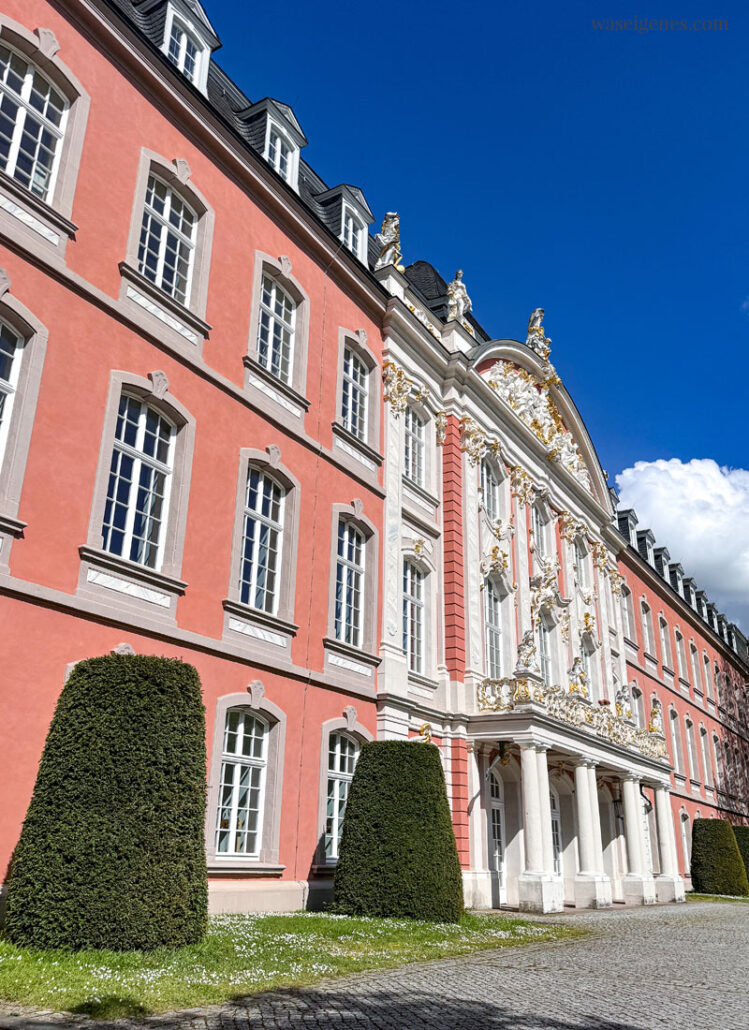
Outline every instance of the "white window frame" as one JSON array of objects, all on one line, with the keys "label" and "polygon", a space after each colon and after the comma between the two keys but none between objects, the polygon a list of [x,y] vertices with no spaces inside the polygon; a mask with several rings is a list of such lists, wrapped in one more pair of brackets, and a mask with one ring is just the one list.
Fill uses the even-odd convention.
[{"label": "white window frame", "polygon": [[343,243],[360,261],[364,262],[364,246],[367,238],[366,225],[352,207],[344,202],[342,211],[341,238]]},{"label": "white window frame", "polygon": [[655,643],[653,637],[653,631],[652,610],[646,601],[641,601],[640,605],[641,613],[641,620],[643,636],[643,646],[645,651],[650,655],[654,657]]},{"label": "white window frame", "polygon": [[370,368],[358,352],[352,346],[345,344],[343,358],[341,402],[341,422],[344,428],[359,440],[366,443],[368,435],[369,405],[369,386]]},{"label": "white window frame", "polygon": [[659,629],[661,648],[661,664],[670,669],[673,669],[669,635],[669,628],[667,622],[663,616],[659,616]]},{"label": "white window frame", "polygon": [[2,337],[6,335],[12,337],[13,352],[10,358],[10,370],[7,378],[0,377],[0,469],[1,471],[7,445],[19,381],[25,343],[24,338],[3,319],[0,319],[0,349],[4,342],[10,343],[10,341],[3,341]]},{"label": "white window frame", "polygon": [[561,812],[559,802],[559,797],[556,791],[552,788],[549,792],[550,807],[551,813],[551,840],[552,846],[553,868],[554,874],[558,876],[562,876],[563,864],[563,840],[562,835]]},{"label": "white window frame", "polygon": [[[67,124],[70,105],[67,98],[53,81],[41,71],[31,58],[7,43],[4,36],[0,46],[8,50],[9,54],[22,62],[27,67],[19,93],[8,87],[4,81],[0,81],[0,96],[7,99],[17,107],[8,153],[2,170],[23,188],[46,203],[50,203],[54,195]],[[26,123],[30,119],[41,126],[42,130],[51,134],[55,141],[50,168],[43,191],[34,190],[30,184],[26,184],[17,176],[19,156]],[[55,124],[31,105],[30,101],[35,74],[63,101],[59,126]],[[30,183],[34,181],[34,170],[37,166],[36,156],[33,162]]]},{"label": "white window frame", "polygon": [[[166,54],[171,63],[184,75],[187,80],[197,86],[202,80],[202,65],[204,58],[204,49],[199,39],[185,21],[176,15],[172,15],[168,38],[166,40]],[[194,48],[193,67],[192,71],[187,70],[188,44],[192,44]],[[176,53],[173,53],[173,45],[176,41]]]},{"label": "white window frame", "polygon": [[623,586],[621,593],[621,608],[622,612],[624,636],[629,640],[636,644],[636,633],[634,619],[633,595],[631,591],[627,586]]},{"label": "white window frame", "polygon": [[404,413],[404,457],[403,474],[408,481],[423,489],[426,481],[426,422],[415,407],[408,405]]},{"label": "white window frame", "polygon": [[489,823],[489,833],[488,837],[489,851],[489,867],[492,873],[497,876],[501,900],[504,893],[506,874],[506,827],[504,793],[504,785],[501,777],[493,769],[489,778],[489,801],[488,805]]},{"label": "white window frame", "polygon": [[[339,731],[332,731],[328,737],[328,759],[326,785],[325,832],[324,847],[325,861],[331,863],[336,862],[339,856],[340,842],[348,795],[360,752],[360,742],[352,735]],[[351,769],[341,769],[342,759],[351,759]],[[344,743],[347,749],[344,754]]]},{"label": "white window frame", "polygon": [[[546,523],[538,504],[531,505],[531,518],[534,544],[536,553],[539,558],[546,558],[548,551],[546,536]],[[580,582],[584,589],[586,585],[581,578]]]},{"label": "white window frame", "polygon": [[[157,407],[150,405],[147,400],[123,390],[119,402],[112,449],[112,460],[108,474],[105,503],[101,526],[103,551],[158,572],[162,566],[165,542],[169,527],[171,486],[173,481],[175,449],[177,429],[173,422]],[[148,561],[132,556],[135,524],[140,486],[140,479],[144,469],[149,469],[153,473],[164,476],[164,490],[161,500],[162,515],[159,521],[159,533],[156,542],[153,561]],[[110,492],[114,482],[118,488],[123,481],[120,474],[123,457],[133,461],[126,511],[125,526],[117,532],[122,532],[122,547],[119,552],[111,547],[111,537],[114,526],[112,509],[110,505]],[[162,461],[154,456],[147,455],[143,449],[148,411],[168,426],[170,431],[167,447],[167,461]],[[138,419],[135,444],[131,445],[117,438],[117,424],[121,422],[123,429],[128,425],[124,416],[128,408],[128,402],[140,407]],[[116,474],[111,467],[116,453],[120,455]],[[142,539],[144,545],[153,543],[146,534]],[[112,506],[120,491],[116,488],[112,496]],[[108,527],[110,533],[108,542],[105,533]],[[107,515],[109,508],[109,526]]]},{"label": "white window frame", "polygon": [[677,629],[675,633],[676,656],[677,660],[678,674],[681,679],[687,680],[686,657],[685,653],[684,640],[682,633]]},{"label": "white window frame", "polygon": [[552,685],[553,681],[553,667],[550,629],[543,615],[539,613],[537,624],[536,635],[538,651],[540,673],[543,682],[547,687]]},{"label": "white window frame", "polygon": [[683,755],[680,733],[680,723],[678,714],[673,708],[669,712],[669,717],[672,747],[673,753],[673,762],[675,771],[680,775],[685,775]]},{"label": "white window frame", "polygon": [[489,520],[494,523],[499,520],[501,509],[501,485],[500,480],[490,460],[485,457],[481,460],[480,477],[482,505]]},{"label": "white window frame", "polygon": [[[161,50],[170,62],[184,77],[189,82],[203,93],[207,93],[207,82],[211,56],[211,48],[199,27],[182,10],[177,11],[173,3],[168,3],[166,15],[164,37]],[[197,50],[195,72],[192,76],[185,72],[183,62],[175,61],[170,53],[170,45],[173,27],[176,22],[181,30],[189,37],[196,46]],[[184,46],[180,45],[180,56],[184,56]]]},{"label": "white window frame", "polygon": [[[259,307],[257,326],[256,360],[270,375],[287,385],[292,385],[295,354],[297,315],[297,303],[289,292],[278,282],[277,278],[265,271],[261,279],[258,303]],[[278,311],[278,300],[282,301],[283,311]],[[286,318],[285,311],[286,307],[290,308],[290,316]],[[266,354],[263,358],[261,347],[266,348]],[[265,301],[266,292],[271,300]]]},{"label": "white window frame", "polygon": [[[283,570],[283,557],[286,490],[274,476],[250,463],[247,469],[239,570],[238,598],[241,603],[270,615],[277,615],[281,588],[280,580]],[[251,539],[247,529],[251,521],[255,526],[251,558],[247,557],[248,543]],[[257,481],[255,507],[250,505],[250,493],[254,477]],[[276,516],[265,512],[266,500],[278,510]],[[259,590],[265,595],[265,605],[255,604]],[[261,549],[261,533],[266,533],[266,542]],[[270,576],[274,582],[272,588],[268,590],[267,581]],[[265,561],[258,559],[263,550],[265,554]],[[244,574],[249,571],[249,578]],[[268,538],[272,541],[269,547]]]},{"label": "white window frame", "polygon": [[698,691],[702,690],[702,685],[700,673],[699,658],[698,650],[692,641],[690,641],[689,648],[690,661],[693,680],[693,688]]},{"label": "white window frame", "polygon": [[645,704],[643,693],[638,686],[633,686],[631,693],[631,707],[636,726],[640,729],[646,729]]},{"label": "white window frame", "polygon": [[[269,727],[267,721],[255,712],[236,707],[226,710],[220,769],[214,847],[217,858],[258,859],[262,848],[264,814],[265,810],[268,758]],[[254,834],[254,848],[237,851],[235,846],[228,850],[219,850],[220,833],[228,831],[230,841],[236,843],[237,823],[239,816],[238,798],[242,787],[240,781],[243,769],[259,769],[257,786],[248,785],[247,790],[257,790],[258,802],[256,807],[257,819]],[[243,737],[248,719],[262,729],[260,755],[248,755],[227,751],[227,742],[230,732],[229,726],[234,712]],[[229,827],[221,827],[222,813],[228,807],[222,803],[225,787],[225,769],[230,763],[233,767],[229,812]],[[240,733],[236,732],[238,746],[241,740]]]},{"label": "white window frame", "polygon": [[406,557],[403,562],[402,623],[402,632],[403,650],[406,657],[409,672],[419,675],[424,675],[426,620],[426,591],[427,577],[417,563]]},{"label": "white window frame", "polygon": [[685,717],[685,732],[687,744],[687,751],[690,777],[692,780],[699,781],[699,764],[696,747],[696,742],[694,732],[694,723],[689,717]]},{"label": "white window frame", "polygon": [[502,678],[503,668],[503,637],[502,614],[502,597],[496,584],[491,577],[487,577],[484,582],[484,630],[485,652],[485,669],[487,678],[496,680]]},{"label": "white window frame", "polygon": [[704,778],[705,786],[711,788],[714,786],[714,779],[712,765],[709,752],[708,736],[708,731],[704,726],[700,726],[700,749],[702,754],[702,758],[704,773]]},{"label": "white window frame", "polygon": [[[285,130],[272,118],[268,117],[267,122],[264,156],[265,160],[284,181],[296,190],[298,181],[298,163],[299,149]],[[282,165],[284,156],[283,151],[285,147],[286,171],[284,171]]]},{"label": "white window frame", "polygon": [[[141,217],[137,251],[137,271],[158,289],[186,308],[190,306],[195,265],[198,233],[199,214],[183,196],[152,170],[148,176]],[[186,257],[187,269],[182,290],[177,287],[177,265],[173,266],[175,277],[171,285],[165,284],[164,273],[170,236],[174,237],[179,248],[178,261]],[[193,219],[189,234],[174,225],[170,220],[175,198]],[[160,213],[149,199],[149,193],[156,193],[156,183],[165,189],[164,213]],[[145,257],[149,251],[156,254],[156,269],[150,270]],[[155,249],[150,249],[147,243],[152,240],[158,241]]]},{"label": "white window frame", "polygon": [[[334,631],[335,639],[357,649],[362,647],[364,628],[364,605],[366,597],[366,537],[362,529],[350,520],[340,518],[338,523],[334,611]],[[349,557],[352,547],[359,560]]]}]

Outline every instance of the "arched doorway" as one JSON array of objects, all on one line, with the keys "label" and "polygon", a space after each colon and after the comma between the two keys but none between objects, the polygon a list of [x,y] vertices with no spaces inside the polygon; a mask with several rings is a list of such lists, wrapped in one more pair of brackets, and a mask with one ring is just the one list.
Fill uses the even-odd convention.
[{"label": "arched doorway", "polygon": [[491,877],[492,903],[494,908],[506,903],[506,828],[504,794],[504,784],[498,772],[492,770],[490,777],[488,813],[489,817],[488,839],[489,853],[489,865]]}]

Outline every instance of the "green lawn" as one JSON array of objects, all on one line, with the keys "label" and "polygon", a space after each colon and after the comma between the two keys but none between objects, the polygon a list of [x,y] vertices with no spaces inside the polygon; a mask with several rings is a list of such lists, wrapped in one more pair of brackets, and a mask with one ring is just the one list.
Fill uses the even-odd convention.
[{"label": "green lawn", "polygon": [[220,1003],[239,996],[274,987],[311,984],[324,977],[495,948],[578,935],[582,931],[551,925],[541,925],[494,915],[465,915],[459,925],[435,924],[389,919],[359,918],[307,913],[283,915],[244,915],[212,917],[207,938],[201,944],[177,949],[122,953],[108,951],[46,952],[18,948],[0,940],[0,1001],[87,1014],[101,1018],[141,1015]]},{"label": "green lawn", "polygon": [[710,894],[703,894],[688,892],[686,894],[686,900],[700,902],[704,901],[717,902],[724,902],[729,903],[736,902],[749,903],[749,897],[745,896],[716,895]]}]

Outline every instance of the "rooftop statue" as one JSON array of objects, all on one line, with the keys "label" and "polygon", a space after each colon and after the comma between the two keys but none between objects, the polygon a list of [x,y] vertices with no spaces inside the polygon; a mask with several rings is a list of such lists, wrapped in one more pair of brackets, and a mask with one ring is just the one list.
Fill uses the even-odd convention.
[{"label": "rooftop statue", "polygon": [[400,243],[399,216],[397,212],[387,212],[384,218],[381,231],[375,235],[375,240],[380,248],[380,252],[375,265],[375,271],[393,264],[399,272],[404,272],[404,266],[400,263],[402,259]]},{"label": "rooftop statue", "polygon": [[547,362],[551,347],[551,339],[546,337],[543,325],[544,312],[544,308],[536,308],[529,317],[526,345],[536,352],[545,361]]},{"label": "rooftop statue", "polygon": [[530,335],[531,330],[542,328],[543,317],[545,312],[543,308],[536,308],[529,317],[528,328],[528,332]]},{"label": "rooftop statue", "polygon": [[448,307],[448,320],[456,320],[463,324],[466,315],[472,310],[472,303],[468,294],[464,283],[462,281],[463,273],[460,269],[456,271],[454,280],[449,283],[447,287]]}]

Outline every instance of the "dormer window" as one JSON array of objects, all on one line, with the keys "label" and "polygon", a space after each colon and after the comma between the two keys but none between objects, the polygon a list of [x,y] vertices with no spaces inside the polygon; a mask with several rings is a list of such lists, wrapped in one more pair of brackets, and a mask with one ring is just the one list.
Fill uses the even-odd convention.
[{"label": "dormer window", "polygon": [[344,244],[359,260],[363,260],[362,247],[365,235],[363,224],[350,208],[344,207],[343,223],[342,230],[342,239]]},{"label": "dormer window", "polygon": [[272,123],[269,129],[266,159],[284,180],[289,181],[291,169],[292,148],[286,139]]},{"label": "dormer window", "polygon": [[173,18],[170,35],[167,55],[169,59],[191,82],[195,83],[197,79],[201,57],[201,46],[178,19]]}]

